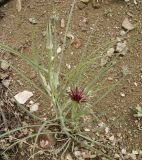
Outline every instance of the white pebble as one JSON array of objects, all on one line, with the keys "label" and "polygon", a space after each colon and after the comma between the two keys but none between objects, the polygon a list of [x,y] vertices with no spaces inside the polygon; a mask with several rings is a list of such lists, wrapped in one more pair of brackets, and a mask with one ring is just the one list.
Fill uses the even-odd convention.
[{"label": "white pebble", "polygon": [[109,138],[110,141],[114,141],[114,136],[112,136],[110,137]]},{"label": "white pebble", "polygon": [[120,156],[116,153],[114,156],[114,158],[119,158]]},{"label": "white pebble", "polygon": [[62,50],[63,49],[59,46],[57,49],[57,54],[60,54]]},{"label": "white pebble", "polygon": [[121,94],[120,92],[121,97],[125,97],[125,94],[121,92]]},{"label": "white pebble", "polygon": [[71,65],[70,64],[66,64],[66,67],[69,69],[71,69]]},{"label": "white pebble", "polygon": [[1,65],[2,66],[0,66],[2,70],[7,70],[9,67],[10,66],[7,61],[3,60],[2,59]]},{"label": "white pebble", "polygon": [[125,155],[127,154],[126,149],[122,149],[121,152],[124,156]]},{"label": "white pebble", "polygon": [[84,129],[85,132],[89,132],[91,130],[87,128]]},{"label": "white pebble", "polygon": [[121,30],[120,33],[121,36],[123,36],[127,33],[123,30]]},{"label": "white pebble", "polygon": [[29,18],[29,22],[32,24],[37,24],[38,23],[36,19],[34,17],[30,17],[32,18]]},{"label": "white pebble", "polygon": [[22,92],[20,92],[14,96],[14,97],[18,103],[23,104],[25,104],[33,95],[33,93],[29,91],[25,90]]},{"label": "white pebble", "polygon": [[81,156],[81,152],[80,151],[76,151],[75,150],[74,155],[78,157]]},{"label": "white pebble", "polygon": [[61,28],[64,28],[65,26],[65,21],[62,17],[61,22]]},{"label": "white pebble", "polygon": [[36,103],[30,106],[30,112],[34,112],[38,110],[39,104],[40,103]]},{"label": "white pebble", "polygon": [[134,84],[137,88],[138,84],[135,82],[134,83]]},{"label": "white pebble", "polygon": [[109,132],[109,128],[107,126],[105,129],[106,134],[110,133]]},{"label": "white pebble", "polygon": [[110,57],[112,57],[114,53],[115,49],[114,48],[110,48],[107,52],[107,56]]},{"label": "white pebble", "polygon": [[116,48],[116,52],[121,53],[121,55],[125,55],[127,53],[127,49],[128,50],[126,41],[124,42],[118,42]]}]

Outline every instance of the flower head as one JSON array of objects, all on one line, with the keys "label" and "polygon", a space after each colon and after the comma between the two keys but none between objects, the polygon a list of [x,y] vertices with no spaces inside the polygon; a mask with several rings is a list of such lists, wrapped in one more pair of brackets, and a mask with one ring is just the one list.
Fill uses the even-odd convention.
[{"label": "flower head", "polygon": [[80,89],[77,87],[73,89],[71,89],[71,92],[70,90],[69,95],[72,101],[74,101],[78,103],[83,102],[85,102],[85,97],[82,89]]}]

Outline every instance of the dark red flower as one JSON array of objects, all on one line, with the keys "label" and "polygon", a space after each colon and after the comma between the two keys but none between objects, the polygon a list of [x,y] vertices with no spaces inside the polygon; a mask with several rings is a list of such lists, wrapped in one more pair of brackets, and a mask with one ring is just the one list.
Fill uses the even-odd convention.
[{"label": "dark red flower", "polygon": [[78,103],[87,101],[85,99],[85,97],[83,91],[84,90],[82,90],[77,87],[75,89],[71,89],[71,92],[70,90],[69,95],[71,99],[72,100]]}]

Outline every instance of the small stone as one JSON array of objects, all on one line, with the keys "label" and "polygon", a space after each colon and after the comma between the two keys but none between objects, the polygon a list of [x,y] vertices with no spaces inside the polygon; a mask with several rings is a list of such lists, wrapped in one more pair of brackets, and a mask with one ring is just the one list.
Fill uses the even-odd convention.
[{"label": "small stone", "polygon": [[122,27],[127,30],[130,31],[134,29],[135,27],[136,26],[132,25],[128,19],[129,18],[125,18],[122,24]]},{"label": "small stone", "polygon": [[121,55],[123,56],[127,53],[128,49],[126,41],[124,42],[118,42],[116,46],[116,52],[117,52]]},{"label": "small stone", "polygon": [[113,78],[112,77],[108,77],[109,82],[110,81],[113,81]]},{"label": "small stone", "polygon": [[86,132],[90,132],[90,129],[86,128],[83,130]]},{"label": "small stone", "polygon": [[62,48],[59,46],[57,49],[57,54],[60,54],[62,52]]},{"label": "small stone", "polygon": [[71,69],[71,65],[70,64],[66,64],[66,67],[69,69]]},{"label": "small stone", "polygon": [[70,154],[66,154],[65,159],[66,160],[73,160],[72,156]]},{"label": "small stone", "polygon": [[122,52],[127,46],[126,47],[126,42],[118,42],[116,48],[117,53],[118,52]]},{"label": "small stone", "polygon": [[108,56],[105,56],[101,58],[101,62],[100,66],[102,67],[106,65],[108,61]]},{"label": "small stone", "polygon": [[121,36],[123,36],[127,33],[123,30],[121,30],[120,33]]},{"label": "small stone", "polygon": [[19,80],[17,80],[17,83],[21,86],[23,86],[23,83]]},{"label": "small stone", "polygon": [[79,151],[75,151],[74,154],[76,157],[80,157],[81,156],[81,152]]},{"label": "small stone", "polygon": [[136,0],[134,0],[134,4],[137,5],[138,4]]},{"label": "small stone", "polygon": [[97,125],[100,127],[105,127],[106,124],[103,122],[101,122]]},{"label": "small stone", "polygon": [[120,92],[121,97],[125,97],[125,94],[121,92],[121,94]]},{"label": "small stone", "polygon": [[116,158],[116,159],[120,157],[117,153],[115,153],[114,158]]},{"label": "small stone", "polygon": [[34,17],[30,17],[32,18],[29,18],[29,22],[32,24],[37,24],[38,23],[36,19]]},{"label": "small stone", "polygon": [[22,8],[22,4],[21,0],[17,0],[16,3],[16,8],[18,12],[20,12]]},{"label": "small stone", "polygon": [[110,137],[109,138],[110,141],[114,141],[114,136],[112,136]]},{"label": "small stone", "polygon": [[64,28],[65,26],[65,21],[62,17],[61,22],[61,28]]},{"label": "small stone", "polygon": [[30,105],[33,105],[34,103],[31,99],[29,102]]},{"label": "small stone", "polygon": [[34,103],[34,104],[30,106],[30,112],[34,112],[38,110],[39,104],[40,103]]},{"label": "small stone", "polygon": [[122,149],[121,152],[123,155],[126,155],[127,153],[126,149]]},{"label": "small stone", "polygon": [[3,60],[2,59],[1,65],[1,69],[5,71],[6,70],[8,69],[10,65],[9,64],[7,61]]},{"label": "small stone", "polygon": [[107,126],[105,129],[105,133],[108,134],[109,132],[109,128]]},{"label": "small stone", "polygon": [[29,91],[25,90],[22,92],[20,92],[14,96],[14,97],[18,103],[23,104],[25,104],[33,95],[33,93]]},{"label": "small stone", "polygon": [[42,151],[41,149],[39,152],[40,155],[43,155],[44,153],[43,149]]},{"label": "small stone", "polygon": [[2,83],[7,89],[9,87],[11,80],[12,79],[4,79],[2,82]]},{"label": "small stone", "polygon": [[118,37],[116,37],[117,42],[121,42],[122,40],[122,38]]},{"label": "small stone", "polygon": [[115,49],[114,48],[110,48],[107,52],[107,56],[110,57],[112,57],[114,53]]}]

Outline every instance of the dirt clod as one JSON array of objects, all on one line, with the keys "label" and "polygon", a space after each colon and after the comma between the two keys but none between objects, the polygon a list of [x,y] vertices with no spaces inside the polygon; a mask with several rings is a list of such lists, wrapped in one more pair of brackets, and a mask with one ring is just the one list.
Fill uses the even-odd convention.
[{"label": "dirt clod", "polygon": [[82,9],[86,8],[86,4],[81,2],[79,4],[78,2],[78,7],[80,10],[84,10]]}]

